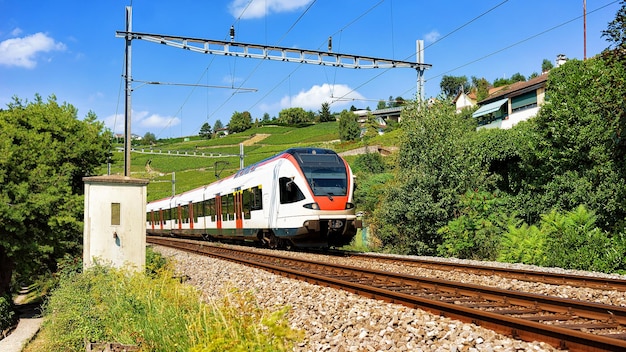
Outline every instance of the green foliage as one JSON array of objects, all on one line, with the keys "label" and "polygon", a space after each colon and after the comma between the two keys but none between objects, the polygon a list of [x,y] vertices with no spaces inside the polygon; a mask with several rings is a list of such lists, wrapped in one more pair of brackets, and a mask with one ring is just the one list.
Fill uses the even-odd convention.
[{"label": "green foliage", "polygon": [[313,117],[303,109],[299,107],[292,108],[282,109],[279,113],[278,122],[288,125],[296,125],[309,122],[313,122]]},{"label": "green foliage", "polygon": [[153,276],[165,269],[167,262],[166,258],[161,255],[161,253],[157,252],[149,245],[146,249],[146,258],[145,271],[146,275],[151,275]]},{"label": "green foliage", "polygon": [[252,127],[252,121],[251,114],[247,111],[242,112],[234,112],[232,116],[228,125],[228,129],[230,133],[235,133],[242,132]]},{"label": "green foliage", "polygon": [[212,131],[210,126],[206,121],[201,127],[199,134],[202,138],[207,139],[211,139],[212,133]]},{"label": "green foliage", "polygon": [[335,118],[330,111],[330,104],[326,102],[325,102],[321,105],[321,109],[319,112],[319,122],[328,122],[335,121]]},{"label": "green foliage", "polygon": [[501,250],[498,256],[498,261],[515,263],[532,264],[538,265],[545,261],[546,253],[545,249],[546,235],[534,225],[530,226],[524,223],[519,227],[511,226],[508,232],[504,234],[501,243]]},{"label": "green foliage", "polygon": [[376,172],[378,173],[366,174],[359,174],[357,187],[354,194],[354,200],[358,210],[363,211],[367,214],[371,213],[378,207],[387,186],[389,182],[393,181],[394,176],[392,173]]},{"label": "green foliage", "polygon": [[159,271],[157,275],[148,277],[140,273],[131,273],[103,267],[96,267],[76,276],[63,279],[52,295],[45,309],[46,313],[44,323],[40,334],[45,345],[40,348],[47,351],[84,351],[84,340],[99,342],[114,342],[139,345],[145,351],[191,351],[246,350],[271,351],[288,350],[294,342],[302,338],[299,332],[291,330],[286,321],[287,307],[272,313],[257,307],[252,294],[234,292],[226,295],[223,301],[207,305],[202,303],[198,291],[173,279],[173,272],[166,270]]},{"label": "green foliage", "polygon": [[151,145],[155,143],[156,141],[156,137],[153,133],[149,132],[146,132],[140,142],[143,145]]},{"label": "green foliage", "polygon": [[[77,253],[80,249],[83,226],[83,186],[82,177],[94,174],[97,167],[105,163],[110,154],[111,146],[111,137],[91,111],[83,120],[77,119],[77,109],[66,103],[59,105],[53,95],[46,103],[37,95],[34,102],[25,103],[16,98],[5,110],[0,110],[0,204],[0,245],[15,264],[16,271],[14,279],[27,281],[41,274],[55,271],[57,259],[68,253]],[[1,267],[5,274],[11,277],[10,265]],[[0,282],[0,292],[6,290],[6,282]]]},{"label": "green foliage", "polygon": [[471,189],[481,189],[485,182],[485,174],[466,147],[466,135],[475,133],[475,121],[464,115],[456,114],[453,105],[446,101],[429,106],[408,105],[403,112],[402,123],[404,133],[398,159],[398,172],[395,179],[386,189],[382,205],[374,212],[371,225],[382,244],[387,249],[404,253],[430,255],[435,253],[437,247],[443,241],[437,231],[452,219],[459,195]]},{"label": "green foliage", "polygon": [[224,128],[223,124],[220,119],[217,119],[214,124],[213,129],[213,130],[216,134],[220,129]]},{"label": "green foliage", "polygon": [[596,217],[594,213],[587,210],[584,206],[580,206],[564,215],[555,211],[542,216],[541,230],[546,237],[546,253],[550,253],[542,264],[549,266],[554,266],[569,269],[575,269],[606,272],[613,272],[619,269],[626,269],[626,248],[617,246],[611,238],[603,231],[596,227]]},{"label": "green foliage", "polygon": [[466,76],[452,76],[444,75],[440,82],[440,86],[442,94],[447,98],[451,99],[455,97],[460,91],[469,92],[471,87],[469,82]]},{"label": "green foliage", "polygon": [[438,254],[445,256],[450,256],[464,259],[495,260],[499,252],[501,235],[506,232],[510,226],[515,226],[518,220],[506,213],[505,201],[488,192],[468,192],[460,198],[458,206],[459,215],[438,231],[444,241],[438,248]]},{"label": "green foliage", "polygon": [[614,236],[610,235],[596,226],[597,216],[582,205],[573,210],[565,213],[554,210],[542,216],[539,227],[524,224],[520,227],[511,226],[508,233],[503,237],[502,250],[498,258],[501,261],[521,263],[610,273],[626,271],[626,236],[622,233]]},{"label": "green foliage", "polygon": [[340,114],[338,121],[339,121],[339,136],[342,141],[354,141],[360,137],[360,129],[357,116],[353,113],[344,109]]},{"label": "green foliage", "polygon": [[542,72],[546,72],[551,70],[554,66],[551,61],[547,59],[543,59],[541,67]]},{"label": "green foliage", "polygon": [[356,173],[363,172],[371,174],[376,174],[385,172],[386,166],[382,156],[376,152],[368,153],[370,152],[357,156],[353,164],[353,171]]},{"label": "green foliage", "polygon": [[598,226],[607,231],[619,231],[624,225],[623,220],[626,216],[626,146],[620,138],[620,122],[625,116],[626,112],[623,108],[623,96],[626,73],[623,65],[606,61],[602,57],[584,61],[572,60],[550,72],[547,88],[548,100],[534,119],[529,121],[530,133],[521,154],[522,162],[518,199],[518,208],[524,207],[530,222],[538,222],[539,214],[548,212],[554,207],[565,211],[574,209],[581,204],[594,211],[598,218]]},{"label": "green foliage", "polygon": [[3,331],[15,324],[17,318],[15,313],[10,295],[0,295],[0,331]]}]

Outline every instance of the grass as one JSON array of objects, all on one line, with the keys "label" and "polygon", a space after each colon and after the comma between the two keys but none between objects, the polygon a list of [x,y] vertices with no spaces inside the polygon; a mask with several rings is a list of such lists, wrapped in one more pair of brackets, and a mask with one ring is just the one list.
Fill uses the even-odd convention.
[{"label": "grass", "polygon": [[303,338],[302,332],[290,328],[286,318],[289,306],[272,312],[259,307],[252,292],[227,291],[219,301],[202,302],[199,291],[177,280],[168,266],[148,266],[150,274],[136,273],[100,266],[95,267],[81,274],[65,276],[52,294],[45,310],[45,320],[36,340],[26,348],[24,352],[39,351],[84,351],[84,341],[97,342],[114,342],[126,345],[137,345],[144,351],[289,351],[295,343]]}]

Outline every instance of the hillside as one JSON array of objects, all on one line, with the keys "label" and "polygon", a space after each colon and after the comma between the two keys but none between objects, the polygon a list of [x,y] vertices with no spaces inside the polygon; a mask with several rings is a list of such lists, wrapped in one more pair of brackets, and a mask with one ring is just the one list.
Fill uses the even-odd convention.
[{"label": "hillside", "polygon": [[[148,201],[166,197],[172,195],[172,173],[175,173],[175,192],[180,193],[212,182],[217,179],[216,174],[224,177],[236,172],[240,165],[239,154],[240,144],[244,144],[244,167],[253,164],[288,148],[309,146],[326,148],[342,152],[365,146],[362,141],[340,143],[337,122],[327,122],[304,127],[266,126],[252,128],[244,132],[208,140],[195,137],[161,140],[153,147],[138,145],[133,146],[134,151],[131,155],[131,173],[132,177],[149,179],[148,192]],[[397,130],[368,140],[368,145],[397,146],[399,134]],[[114,152],[111,174],[123,174],[124,152]],[[356,157],[346,157],[349,163]],[[101,171],[106,174],[106,167]]]}]

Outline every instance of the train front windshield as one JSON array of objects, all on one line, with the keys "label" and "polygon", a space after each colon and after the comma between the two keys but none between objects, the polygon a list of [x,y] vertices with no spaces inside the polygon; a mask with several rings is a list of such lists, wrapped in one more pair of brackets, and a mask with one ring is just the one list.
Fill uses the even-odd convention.
[{"label": "train front windshield", "polygon": [[305,176],[315,196],[346,196],[348,184],[347,181],[347,171],[345,165],[338,155],[333,153],[319,153],[314,150],[309,153],[296,153],[296,157]]}]

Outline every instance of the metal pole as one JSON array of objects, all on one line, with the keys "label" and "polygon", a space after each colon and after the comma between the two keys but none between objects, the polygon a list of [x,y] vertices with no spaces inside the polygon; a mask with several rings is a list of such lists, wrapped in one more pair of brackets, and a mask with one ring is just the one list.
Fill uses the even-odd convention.
[{"label": "metal pole", "polygon": [[176,195],[175,186],[176,181],[175,172],[172,172],[172,197]]},{"label": "metal pole", "polygon": [[243,143],[240,143],[240,169],[243,169],[244,167],[244,147]]},{"label": "metal pole", "polygon": [[[132,84],[131,73],[131,44],[132,36],[128,34],[126,36],[125,61],[125,117],[125,141],[124,176],[130,176],[130,170],[131,138],[131,97],[132,89],[131,82]],[[128,6],[126,8],[126,33],[132,32],[132,7]]]},{"label": "metal pole", "polygon": [[[424,79],[423,77],[425,69],[422,65],[417,67],[417,93],[419,101],[422,102],[424,101]],[[416,40],[416,56],[418,65],[424,63],[424,40]]]},{"label": "metal pole", "polygon": [[586,0],[583,0],[583,6],[584,30],[583,28],[584,34],[584,60],[586,60],[586,54],[587,50],[586,45]]}]

